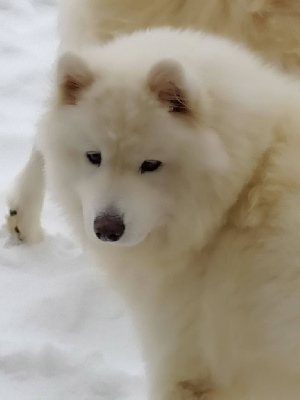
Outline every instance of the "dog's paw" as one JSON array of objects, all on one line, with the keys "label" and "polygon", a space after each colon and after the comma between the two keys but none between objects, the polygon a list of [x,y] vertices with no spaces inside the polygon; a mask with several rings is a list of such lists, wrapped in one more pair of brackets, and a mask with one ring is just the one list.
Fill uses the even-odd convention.
[{"label": "dog's paw", "polygon": [[40,224],[38,219],[33,215],[32,210],[30,210],[30,204],[28,211],[24,206],[24,209],[17,207],[13,207],[10,203],[8,215],[6,217],[6,225],[9,232],[10,236],[12,240],[18,242],[33,243],[37,243],[43,239],[43,230]]}]

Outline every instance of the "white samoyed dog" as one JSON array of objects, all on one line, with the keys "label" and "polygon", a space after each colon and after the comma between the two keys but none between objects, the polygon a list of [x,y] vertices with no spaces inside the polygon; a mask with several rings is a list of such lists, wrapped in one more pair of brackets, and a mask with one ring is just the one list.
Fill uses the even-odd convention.
[{"label": "white samoyed dog", "polygon": [[[39,214],[42,202],[42,172],[34,167],[39,159],[44,157],[46,178],[79,238],[95,260],[105,267],[109,276],[129,305],[142,341],[149,384],[149,399],[157,400],[300,400],[300,87],[297,81],[265,65],[251,53],[228,40],[196,32],[159,28],[121,37],[105,45],[85,47],[60,55],[57,67],[56,80],[46,113],[41,122],[29,169],[23,173],[10,201],[11,210],[8,223],[12,233],[33,241],[40,237]],[[39,193],[34,203],[27,200],[32,191]]]},{"label": "white samoyed dog", "polygon": [[[105,43],[120,34],[132,32],[136,30],[166,25],[178,28],[191,28],[203,30],[207,32],[220,34],[240,42],[263,57],[265,61],[295,75],[299,75],[300,67],[300,0],[208,0],[146,0],[58,0],[59,12],[59,34],[60,42],[59,53],[89,47],[93,44]],[[43,202],[44,190],[43,156],[34,149],[28,163],[18,177],[9,199],[9,204],[12,211],[8,218],[8,225],[12,235],[18,239],[31,243],[41,240],[43,235],[39,220]],[[14,212],[18,208],[18,215]]]}]

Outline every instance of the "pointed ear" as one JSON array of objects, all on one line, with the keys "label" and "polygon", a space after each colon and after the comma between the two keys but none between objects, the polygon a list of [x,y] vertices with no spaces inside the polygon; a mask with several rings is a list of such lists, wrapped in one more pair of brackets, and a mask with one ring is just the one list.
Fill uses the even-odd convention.
[{"label": "pointed ear", "polygon": [[148,85],[151,91],[156,95],[157,99],[169,107],[169,112],[186,114],[190,111],[190,107],[183,70],[180,64],[173,60],[162,60],[151,69],[148,78]]},{"label": "pointed ear", "polygon": [[72,53],[64,53],[60,58],[58,62],[57,69],[57,79],[59,87],[60,95],[60,99],[63,104],[72,105],[76,105],[78,101],[83,90],[89,86],[90,86],[93,81],[94,77],[87,64],[78,56]]}]

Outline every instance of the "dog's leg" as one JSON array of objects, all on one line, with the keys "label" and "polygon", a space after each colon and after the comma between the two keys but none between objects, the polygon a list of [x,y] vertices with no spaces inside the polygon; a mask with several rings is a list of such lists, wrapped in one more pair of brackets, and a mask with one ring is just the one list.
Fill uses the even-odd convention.
[{"label": "dog's leg", "polygon": [[33,148],[30,158],[23,170],[19,174],[16,179],[13,189],[8,197],[8,202],[9,212],[7,216],[7,226],[12,238],[29,243],[39,242],[43,237],[43,231],[40,222],[40,217],[43,204],[45,187],[44,176],[44,162],[42,154]]}]

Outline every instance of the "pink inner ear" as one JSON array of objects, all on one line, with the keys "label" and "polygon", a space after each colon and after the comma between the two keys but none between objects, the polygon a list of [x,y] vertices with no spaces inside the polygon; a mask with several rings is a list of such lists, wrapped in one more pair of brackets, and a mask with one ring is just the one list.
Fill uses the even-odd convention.
[{"label": "pink inner ear", "polygon": [[187,104],[186,97],[184,94],[183,90],[176,86],[173,82],[169,81],[165,83],[165,88],[161,87],[159,91],[158,92],[158,97],[161,101],[170,103],[169,104],[169,110],[170,112],[179,113],[184,113],[188,112],[188,108]]},{"label": "pink inner ear", "polygon": [[84,85],[78,80],[73,76],[67,75],[64,80],[62,84],[62,99],[65,104],[71,105],[75,105],[77,102],[80,90],[82,89]]},{"label": "pink inner ear", "polygon": [[187,113],[189,110],[188,104],[187,97],[183,89],[179,88],[172,80],[158,80],[153,82],[150,85],[151,90],[156,93],[158,100],[169,105],[169,112],[174,113]]}]

